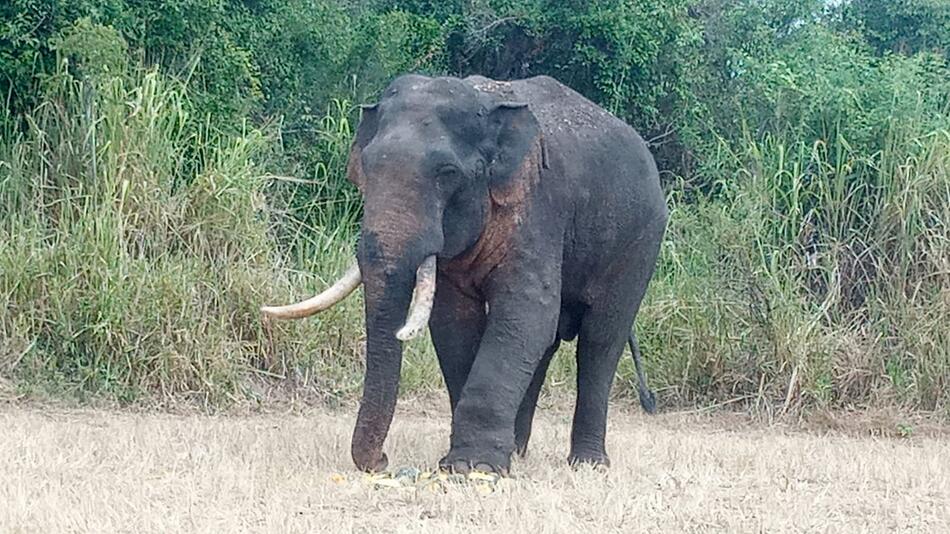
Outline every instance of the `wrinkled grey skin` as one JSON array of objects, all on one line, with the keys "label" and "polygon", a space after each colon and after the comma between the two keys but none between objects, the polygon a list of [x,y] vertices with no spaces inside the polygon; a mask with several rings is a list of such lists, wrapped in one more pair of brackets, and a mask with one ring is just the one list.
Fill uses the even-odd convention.
[{"label": "wrinkled grey skin", "polygon": [[365,211],[357,256],[364,283],[367,346],[364,390],[352,443],[352,460],[363,470],[382,470],[388,463],[381,449],[393,417],[403,349],[394,334],[406,318],[417,268],[427,255],[438,255],[435,303],[429,326],[450,397],[453,418],[450,449],[440,465],[463,473],[473,468],[507,473],[512,452],[526,450],[538,394],[551,358],[561,340],[577,339],[577,396],[568,461],[609,464],[604,445],[608,398],[618,361],[653,272],[668,216],[654,161],[642,138],[628,125],[550,77],[498,83],[481,77],[437,78],[409,75],[393,80],[377,105],[366,107],[351,151],[348,174],[364,195]]}]

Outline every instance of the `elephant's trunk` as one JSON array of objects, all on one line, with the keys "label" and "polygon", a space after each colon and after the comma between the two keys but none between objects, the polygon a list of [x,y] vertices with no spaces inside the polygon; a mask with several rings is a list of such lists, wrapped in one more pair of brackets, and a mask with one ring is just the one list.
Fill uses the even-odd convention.
[{"label": "elephant's trunk", "polygon": [[358,468],[365,471],[379,471],[385,469],[387,460],[382,448],[393,418],[398,390],[402,357],[402,340],[410,338],[421,332],[428,321],[435,285],[435,256],[427,253],[411,253],[397,260],[385,260],[378,258],[371,262],[362,254],[365,311],[367,336],[366,345],[366,369],[362,398],[351,444],[352,459]]},{"label": "elephant's trunk", "polygon": [[[352,442],[352,457],[358,468],[367,471],[384,470],[388,462],[382,447],[393,417],[401,364],[401,341],[412,339],[424,330],[432,309],[436,279],[436,256],[430,255],[424,259],[415,274],[414,283],[412,278],[407,279],[401,271],[394,275],[373,271],[366,284],[367,352],[367,366],[363,397]],[[305,317],[328,308],[343,298],[359,285],[361,278],[360,268],[355,265],[336,283],[321,294],[299,303],[287,306],[262,308],[265,314],[274,318],[289,319]]]}]

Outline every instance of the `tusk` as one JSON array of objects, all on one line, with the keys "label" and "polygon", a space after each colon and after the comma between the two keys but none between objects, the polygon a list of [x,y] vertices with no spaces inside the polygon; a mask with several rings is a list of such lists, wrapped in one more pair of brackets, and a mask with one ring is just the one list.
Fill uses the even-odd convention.
[{"label": "tusk", "polygon": [[261,308],[261,312],[270,317],[278,319],[295,319],[307,317],[327,309],[339,302],[355,290],[361,284],[361,276],[358,264],[354,263],[339,280],[335,282],[332,286],[316,296],[295,304],[283,306],[265,306]]},{"label": "tusk", "polygon": [[436,257],[433,255],[426,258],[416,271],[416,283],[407,320],[404,325],[397,331],[396,338],[402,341],[406,341],[414,338],[420,334],[427,324],[431,313],[436,285]]}]

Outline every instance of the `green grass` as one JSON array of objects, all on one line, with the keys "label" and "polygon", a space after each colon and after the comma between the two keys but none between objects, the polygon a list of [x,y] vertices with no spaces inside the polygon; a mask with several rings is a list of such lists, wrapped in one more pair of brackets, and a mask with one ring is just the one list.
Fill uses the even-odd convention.
[{"label": "green grass", "polygon": [[[256,380],[271,380],[327,398],[353,398],[361,388],[363,328],[360,297],[353,297],[326,313],[305,321],[265,324],[257,311],[260,304],[287,302],[320,290],[350,264],[360,209],[355,191],[342,180],[353,115],[350,104],[340,100],[327,109],[311,175],[273,172],[282,166],[280,140],[273,132],[247,126],[223,133],[192,112],[187,87],[171,78],[151,71],[86,82],[62,73],[48,82],[42,104],[4,132],[0,146],[0,371],[24,394],[107,398],[131,403],[185,398],[216,405],[254,397]],[[804,406],[893,405],[947,411],[950,400],[950,131],[895,120],[884,128],[883,150],[869,154],[851,145],[843,132],[809,145],[792,135],[747,135],[740,143],[722,141],[707,169],[716,169],[717,194],[687,201],[680,186],[670,193],[672,217],[659,266],[637,326],[651,379],[667,406],[739,400],[771,410]],[[429,340],[408,344],[401,390],[411,394],[442,387]],[[548,389],[571,390],[574,382],[572,347],[566,346],[549,373]],[[623,358],[616,394],[633,398],[631,359]]]},{"label": "green grass", "polygon": [[241,398],[248,372],[285,377],[301,365],[314,368],[317,386],[333,381],[325,390],[351,393],[357,383],[359,324],[338,318],[358,314],[355,300],[317,320],[266,326],[257,311],[261,303],[285,300],[319,287],[346,267],[350,240],[333,232],[309,232],[306,244],[319,254],[306,271],[291,268],[275,246],[273,216],[264,193],[270,180],[262,164],[275,140],[265,132],[249,128],[239,135],[220,133],[190,114],[184,86],[153,71],[101,82],[80,82],[64,74],[50,83],[49,95],[17,131],[5,132],[0,155],[0,367],[28,391],[104,396],[125,401],[172,396],[192,396],[209,403]]},{"label": "green grass", "polygon": [[[725,150],[734,161],[735,172],[722,199],[685,204],[672,197],[673,216],[661,261],[638,327],[653,383],[683,403],[722,401],[741,398],[768,408],[791,408],[806,405],[878,404],[947,411],[950,403],[950,226],[950,130],[917,133],[910,127],[889,130],[885,151],[869,155],[854,151],[842,136],[810,147],[788,138],[746,139],[742,154]],[[628,361],[623,375],[633,375]]]}]

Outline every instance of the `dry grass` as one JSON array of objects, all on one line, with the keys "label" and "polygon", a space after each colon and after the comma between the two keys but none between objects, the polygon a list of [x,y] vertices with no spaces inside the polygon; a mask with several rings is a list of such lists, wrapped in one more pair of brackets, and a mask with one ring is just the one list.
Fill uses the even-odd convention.
[{"label": "dry grass", "polygon": [[[462,531],[547,532],[819,531],[823,532],[950,531],[950,442],[941,436],[888,439],[808,433],[752,424],[727,416],[667,415],[654,418],[614,412],[609,440],[614,466],[607,475],[590,470],[572,471],[563,464],[569,430],[568,413],[548,410],[542,415],[529,459],[514,466],[517,479],[504,482],[494,494],[482,495],[470,487],[454,487],[443,493],[389,488],[374,490],[353,470],[348,455],[352,412],[226,416],[147,414],[7,407],[0,410],[0,532],[431,532]],[[427,409],[417,406],[399,413],[387,447],[394,464],[424,466],[437,460],[447,441],[447,423],[441,405]],[[330,476],[341,472],[346,480],[335,482]]]}]

